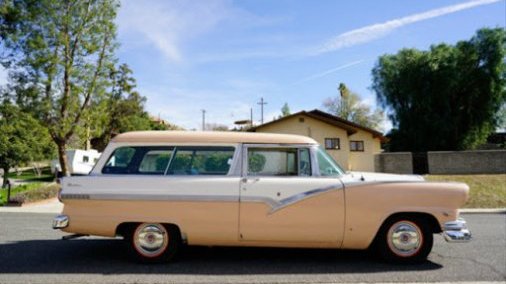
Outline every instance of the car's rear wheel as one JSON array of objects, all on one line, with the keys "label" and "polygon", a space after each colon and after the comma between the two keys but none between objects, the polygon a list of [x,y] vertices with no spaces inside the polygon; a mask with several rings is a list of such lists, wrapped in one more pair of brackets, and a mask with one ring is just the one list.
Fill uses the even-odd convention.
[{"label": "car's rear wheel", "polygon": [[176,256],[181,244],[181,239],[179,231],[176,226],[156,223],[141,223],[131,227],[130,233],[126,237],[126,239],[129,243],[130,252],[135,259],[142,262],[154,263],[167,262],[171,260]]},{"label": "car's rear wheel", "polygon": [[380,255],[385,260],[390,262],[405,263],[417,263],[425,261],[433,246],[433,234],[430,227],[426,221],[421,218],[409,217],[400,217],[388,219],[380,230],[376,244]]}]

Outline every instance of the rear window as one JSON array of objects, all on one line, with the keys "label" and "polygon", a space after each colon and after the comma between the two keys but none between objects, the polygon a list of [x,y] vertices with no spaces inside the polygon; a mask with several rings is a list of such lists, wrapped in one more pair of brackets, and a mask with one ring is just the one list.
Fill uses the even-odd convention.
[{"label": "rear window", "polygon": [[235,148],[233,147],[217,147],[199,146],[191,147],[187,146],[181,147],[155,147],[122,147],[115,150],[102,170],[102,173],[107,174],[172,175],[227,175],[230,168]]}]

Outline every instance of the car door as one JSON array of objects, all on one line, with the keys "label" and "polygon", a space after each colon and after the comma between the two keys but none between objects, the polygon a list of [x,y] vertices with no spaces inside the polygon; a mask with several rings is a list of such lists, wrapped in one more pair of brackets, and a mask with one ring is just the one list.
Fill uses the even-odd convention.
[{"label": "car door", "polygon": [[240,187],[240,206],[239,228],[241,241],[266,242],[290,242],[333,243],[338,247],[342,243],[344,222],[344,197],[343,186],[338,178],[330,178],[320,177],[318,173],[318,166],[312,148],[308,146],[258,145],[243,145],[243,169]]}]

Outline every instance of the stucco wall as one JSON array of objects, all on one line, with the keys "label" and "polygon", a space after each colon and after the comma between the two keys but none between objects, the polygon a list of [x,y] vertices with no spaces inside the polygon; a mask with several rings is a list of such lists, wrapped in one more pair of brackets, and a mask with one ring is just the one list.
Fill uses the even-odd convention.
[{"label": "stucco wall", "polygon": [[[427,152],[429,174],[485,174],[506,173],[506,150],[476,150],[472,151],[447,151]],[[413,173],[412,162],[412,154],[408,152],[400,153],[382,153],[375,156],[375,171],[380,172],[409,174]]]},{"label": "stucco wall", "polygon": [[483,174],[506,173],[506,150],[477,150],[473,151],[448,151],[428,152],[429,174]]},{"label": "stucco wall", "polygon": [[[344,170],[367,171],[374,171],[374,154],[381,152],[379,139],[375,139],[370,133],[360,130],[356,133],[348,137],[347,132],[344,130],[332,125],[304,115],[298,115],[279,122],[263,126],[256,129],[257,132],[283,133],[288,134],[294,134],[308,136],[314,139],[323,146],[325,138],[340,138],[340,150],[326,150],[341,166]],[[364,140],[364,152],[350,152],[349,140]],[[299,121],[301,117],[305,120],[303,122]]]},{"label": "stucco wall", "polygon": [[[348,137],[348,141],[360,141],[364,141],[364,151],[349,151],[349,170],[356,171],[364,171],[371,172],[375,171],[374,160],[374,155],[380,153],[380,143],[378,139],[374,139],[373,134],[363,131],[359,130],[358,132]],[[348,149],[350,143],[348,142]]]},{"label": "stucco wall", "polygon": [[407,174],[413,174],[412,158],[412,154],[409,152],[397,152],[395,153],[383,153],[375,155],[375,171],[378,172],[390,173]]}]

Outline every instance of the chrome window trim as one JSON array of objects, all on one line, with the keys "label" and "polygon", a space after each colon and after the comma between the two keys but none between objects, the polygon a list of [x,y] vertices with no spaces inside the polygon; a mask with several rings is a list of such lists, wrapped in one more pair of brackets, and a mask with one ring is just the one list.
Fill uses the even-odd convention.
[{"label": "chrome window trim", "polygon": [[[134,176],[167,177],[182,177],[187,176],[198,177],[196,176],[213,177],[240,176],[240,171],[238,174],[236,168],[237,161],[236,161],[241,153],[238,153],[238,150],[242,148],[239,144],[163,144],[159,143],[147,144],[122,144],[114,145],[117,147],[112,147],[103,151],[100,160],[104,155],[107,151],[108,156],[105,160],[100,167],[99,172],[97,173],[89,172],[95,176],[105,176],[109,177],[116,176]],[[195,175],[167,174],[169,168],[174,158],[178,148],[184,147],[211,147],[209,148],[218,147],[222,148],[227,147],[234,148],[234,152],[232,156],[232,163],[229,168],[227,174],[221,175]],[[172,148],[171,158],[163,174],[148,174],[115,173],[104,173],[102,172],[105,165],[109,160],[116,150],[124,147],[163,147]],[[96,168],[101,161],[99,160],[95,166]]]},{"label": "chrome window trim", "polygon": [[[314,170],[312,148],[315,144],[250,144],[242,143],[242,172],[241,176],[247,178],[256,178],[269,177],[286,178],[311,178],[315,177]],[[248,167],[247,169],[248,161],[248,148],[292,148],[297,149],[297,162],[299,162],[299,156],[300,152],[299,149],[304,148],[309,149],[310,154],[312,175],[310,176],[303,176],[299,175],[291,176],[283,176],[261,175],[253,175],[255,176],[248,175]],[[297,166],[297,170],[299,170],[298,165]]]}]

